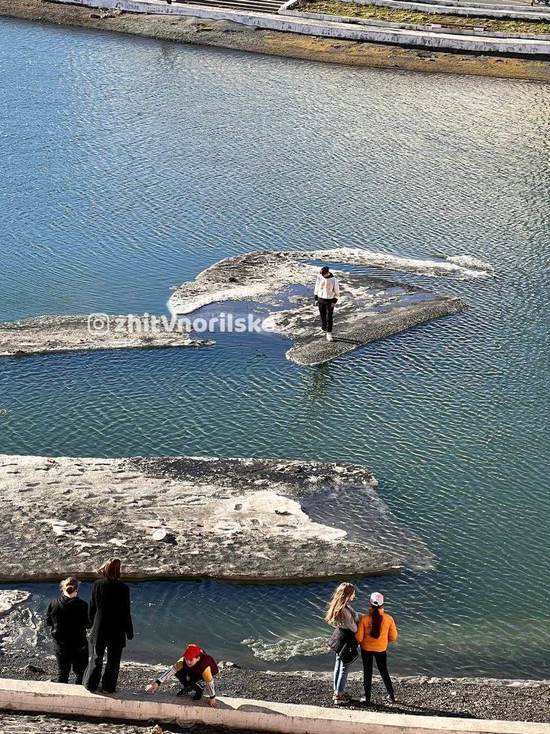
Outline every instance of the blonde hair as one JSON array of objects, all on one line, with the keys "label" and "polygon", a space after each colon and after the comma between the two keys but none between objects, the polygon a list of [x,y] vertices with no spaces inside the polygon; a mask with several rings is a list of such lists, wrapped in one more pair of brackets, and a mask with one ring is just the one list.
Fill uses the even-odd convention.
[{"label": "blonde hair", "polygon": [[337,625],[343,621],[343,611],[353,596],[356,592],[356,587],[350,583],[344,582],[339,585],[335,591],[329,603],[327,611],[324,618],[326,622],[332,625]]},{"label": "blonde hair", "polygon": [[60,582],[60,589],[63,594],[69,595],[73,593],[78,590],[79,586],[79,581],[74,577],[68,577]]},{"label": "blonde hair", "polygon": [[109,579],[119,579],[121,574],[121,563],[120,559],[116,558],[109,558],[106,562],[102,564],[98,570],[98,574],[103,576]]}]

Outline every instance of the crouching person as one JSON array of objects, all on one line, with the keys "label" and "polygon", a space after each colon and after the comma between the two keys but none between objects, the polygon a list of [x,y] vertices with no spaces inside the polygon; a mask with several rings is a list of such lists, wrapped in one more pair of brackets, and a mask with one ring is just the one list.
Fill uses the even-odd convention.
[{"label": "crouching person", "polygon": [[88,661],[88,646],[86,632],[88,625],[88,604],[78,597],[79,582],[75,577],[68,577],[60,583],[60,594],[58,598],[50,602],[47,610],[46,623],[51,629],[58,669],[57,682],[68,683],[71,666],[75,674],[75,682],[81,685]]},{"label": "crouching person", "polygon": [[204,695],[207,699],[210,706],[216,706],[216,697],[214,679],[219,671],[216,661],[196,644],[189,644],[184,651],[182,657],[168,670],[146,687],[146,691],[153,693],[159,689],[160,685],[175,676],[182,686],[177,695],[193,694],[191,698],[195,701],[200,700]]}]

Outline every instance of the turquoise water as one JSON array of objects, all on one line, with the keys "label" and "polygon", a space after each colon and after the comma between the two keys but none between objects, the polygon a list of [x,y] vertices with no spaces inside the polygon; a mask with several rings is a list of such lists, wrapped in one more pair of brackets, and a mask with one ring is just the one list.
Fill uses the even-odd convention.
[{"label": "turquoise water", "polygon": [[[336,67],[50,27],[0,20],[1,126],[0,320],[50,313],[162,313],[171,289],[221,258],[255,249],[351,246],[420,257],[469,253],[491,263],[497,274],[494,280],[470,281],[407,276],[407,281],[464,297],[470,310],[367,347],[321,368],[302,369],[284,359],[287,343],[279,338],[233,335],[221,339],[215,349],[62,355],[0,362],[0,452],[96,456],[187,454],[324,459],[369,464],[380,481],[380,493],[400,521],[426,541],[438,560],[433,571],[362,581],[360,589],[382,589],[403,633],[391,657],[396,672],[550,678],[550,608],[546,582],[550,547],[548,473],[548,316],[549,310],[550,96],[547,86],[534,83]],[[327,634],[320,617],[332,584],[245,587],[207,582],[142,584],[132,587],[139,632],[128,655],[153,662],[168,660],[192,637],[221,657],[272,668],[329,667],[328,658],[318,654],[271,662],[254,657],[244,639],[304,641]],[[33,586],[39,611],[53,586]],[[335,416],[334,426],[325,430],[326,405]]]}]

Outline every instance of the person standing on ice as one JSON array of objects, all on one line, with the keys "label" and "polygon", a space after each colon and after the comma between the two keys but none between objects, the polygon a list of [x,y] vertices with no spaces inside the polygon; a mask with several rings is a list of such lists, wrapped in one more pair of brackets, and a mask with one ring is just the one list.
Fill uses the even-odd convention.
[{"label": "person standing on ice", "polygon": [[333,317],[334,307],[338,300],[339,296],[339,286],[336,278],[330,271],[329,266],[323,266],[321,269],[316,281],[314,293],[315,301],[318,305],[321,321],[322,330],[326,335],[327,341],[332,341]]}]

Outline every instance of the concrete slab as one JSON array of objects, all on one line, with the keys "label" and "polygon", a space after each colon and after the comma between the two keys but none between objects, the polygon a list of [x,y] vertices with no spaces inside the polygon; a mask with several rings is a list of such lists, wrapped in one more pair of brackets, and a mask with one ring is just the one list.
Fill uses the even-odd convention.
[{"label": "concrete slab", "polygon": [[546,724],[437,717],[425,717],[396,714],[385,714],[242,699],[220,697],[217,708],[212,708],[203,703],[197,706],[185,700],[161,694],[154,697],[143,694],[120,693],[113,696],[91,694],[81,686],[7,679],[0,679],[0,709],[13,711],[38,712],[117,720],[154,721],[183,724],[196,723],[230,728],[290,734],[531,734],[550,734],[550,725]]}]

